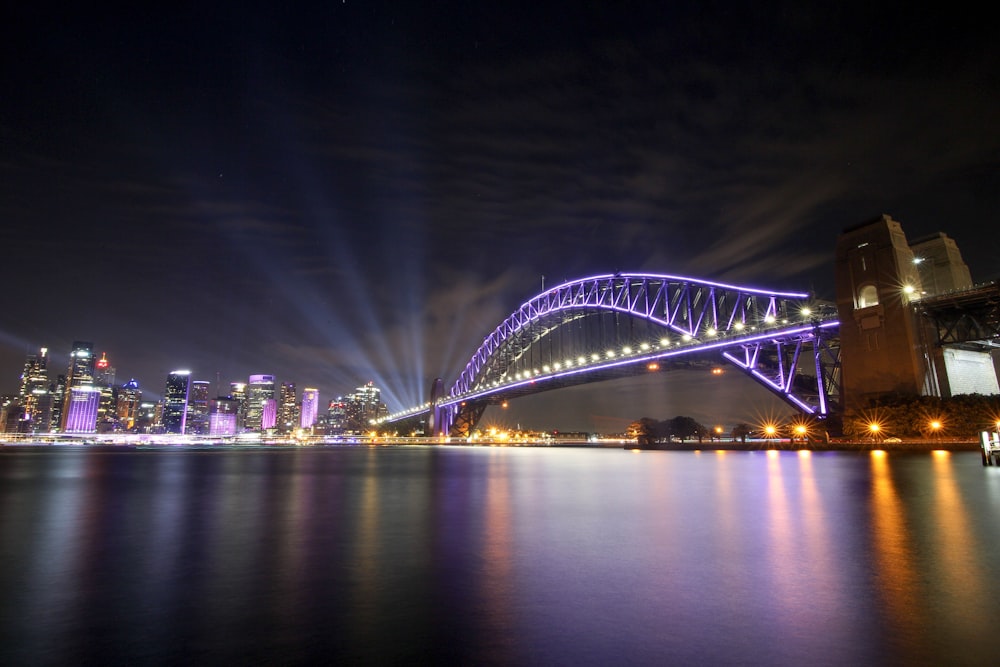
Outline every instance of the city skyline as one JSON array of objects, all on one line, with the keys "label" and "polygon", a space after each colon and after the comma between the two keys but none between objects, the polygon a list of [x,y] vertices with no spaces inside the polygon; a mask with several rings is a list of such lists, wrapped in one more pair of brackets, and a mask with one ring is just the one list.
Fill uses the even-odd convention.
[{"label": "city skyline", "polygon": [[[298,7],[127,10],[101,19],[71,7],[56,20],[32,6],[14,9],[2,49],[10,92],[0,103],[0,216],[1,278],[20,297],[0,331],[0,369],[14,377],[27,354],[46,344],[59,368],[77,336],[109,352],[120,373],[154,390],[172,369],[189,368],[211,383],[265,372],[303,387],[352,388],[372,378],[392,410],[424,402],[436,376],[450,384],[490,329],[546,285],[606,271],[655,271],[832,296],[834,244],[840,230],[886,212],[901,222],[913,239],[944,230],[960,245],[975,281],[996,278],[1000,242],[989,232],[1000,209],[999,138],[992,124],[999,50],[985,22],[945,11],[909,13],[851,3],[828,7],[638,3],[565,9],[562,5],[397,7],[390,3],[350,2]],[[574,394],[546,397],[544,411],[564,427],[585,429],[629,407],[599,409],[603,386],[579,400]],[[673,387],[630,386],[670,401],[652,417],[684,411]]]}]

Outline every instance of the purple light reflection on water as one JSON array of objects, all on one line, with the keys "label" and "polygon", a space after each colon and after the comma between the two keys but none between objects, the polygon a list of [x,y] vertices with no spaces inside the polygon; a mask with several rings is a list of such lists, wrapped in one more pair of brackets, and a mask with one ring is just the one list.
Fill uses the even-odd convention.
[{"label": "purple light reflection on water", "polygon": [[957,655],[970,664],[994,657],[993,622],[1000,610],[1000,586],[986,568],[1000,545],[1000,476],[982,468],[977,453],[905,455],[774,452],[633,452],[604,449],[397,447],[113,451],[76,448],[0,450],[0,591],[0,656],[6,664],[308,662],[523,664],[904,664],[945,662]]}]

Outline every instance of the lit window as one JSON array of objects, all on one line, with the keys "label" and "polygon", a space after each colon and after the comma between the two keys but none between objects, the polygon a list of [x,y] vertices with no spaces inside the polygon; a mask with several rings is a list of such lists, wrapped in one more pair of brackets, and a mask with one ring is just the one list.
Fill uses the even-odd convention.
[{"label": "lit window", "polygon": [[859,290],[858,299],[858,308],[864,308],[876,305],[878,304],[878,295],[877,288],[873,285],[865,285]]}]

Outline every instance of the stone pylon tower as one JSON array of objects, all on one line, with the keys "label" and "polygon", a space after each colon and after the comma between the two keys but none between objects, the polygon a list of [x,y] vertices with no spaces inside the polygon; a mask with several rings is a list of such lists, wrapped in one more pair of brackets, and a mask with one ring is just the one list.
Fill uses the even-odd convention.
[{"label": "stone pylon tower", "polygon": [[909,303],[922,293],[917,264],[900,224],[887,214],[846,230],[838,237],[835,267],[836,297],[840,322],[843,404],[847,410],[865,407],[871,399],[894,393],[917,395],[939,395],[933,363],[928,351],[927,331]]}]

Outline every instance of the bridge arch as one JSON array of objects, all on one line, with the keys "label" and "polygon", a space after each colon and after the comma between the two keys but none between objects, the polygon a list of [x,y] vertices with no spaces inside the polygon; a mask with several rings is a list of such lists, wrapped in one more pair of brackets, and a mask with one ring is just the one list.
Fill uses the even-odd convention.
[{"label": "bridge arch", "polygon": [[[633,374],[656,363],[707,353],[733,364],[803,412],[823,416],[830,410],[830,395],[839,390],[837,373],[829,372],[839,361],[838,350],[828,342],[838,323],[834,308],[817,309],[807,294],[775,291],[672,275],[644,273],[614,273],[580,278],[547,289],[522,304],[482,340],[480,345],[445,396],[439,386],[429,421],[437,435],[468,434],[488,403],[568,385]],[[803,386],[803,368],[812,368],[811,388]],[[812,353],[814,365],[802,354],[807,349]]]}]

